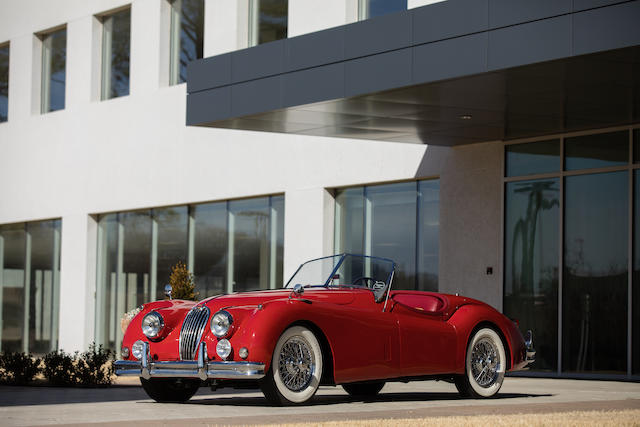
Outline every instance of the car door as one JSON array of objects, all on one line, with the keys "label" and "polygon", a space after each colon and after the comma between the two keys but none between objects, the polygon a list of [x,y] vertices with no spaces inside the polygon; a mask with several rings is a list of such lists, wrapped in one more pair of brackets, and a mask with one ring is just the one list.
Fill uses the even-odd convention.
[{"label": "car door", "polygon": [[435,294],[416,292],[396,292],[392,297],[392,312],[396,317],[398,326],[400,342],[400,371],[402,376],[416,376],[437,374],[453,372],[456,350],[456,336],[454,327],[445,321],[443,316],[448,304],[446,297]]}]

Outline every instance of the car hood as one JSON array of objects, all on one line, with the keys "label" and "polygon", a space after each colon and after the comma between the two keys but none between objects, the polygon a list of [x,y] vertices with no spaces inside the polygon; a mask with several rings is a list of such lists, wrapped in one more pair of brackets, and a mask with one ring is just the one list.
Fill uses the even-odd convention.
[{"label": "car hood", "polygon": [[[288,299],[292,293],[292,289],[277,289],[273,290],[255,291],[220,295],[208,298],[198,303],[221,308],[227,308],[239,306],[255,306],[275,300]],[[322,301],[334,304],[344,305],[352,302],[357,294],[364,293],[372,295],[370,291],[361,289],[319,289],[307,288],[302,296],[295,296],[292,298],[300,298],[315,301]]]}]

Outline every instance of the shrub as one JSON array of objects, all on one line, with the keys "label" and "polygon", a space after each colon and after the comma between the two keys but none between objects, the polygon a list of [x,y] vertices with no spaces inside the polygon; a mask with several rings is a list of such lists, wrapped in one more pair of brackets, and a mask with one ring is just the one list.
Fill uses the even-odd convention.
[{"label": "shrub", "polygon": [[198,294],[195,290],[194,276],[188,269],[186,265],[182,261],[178,261],[178,263],[172,267],[172,271],[170,276],[169,283],[172,288],[172,298],[176,299],[191,300],[197,300]]},{"label": "shrub", "polygon": [[54,351],[47,354],[44,358],[44,375],[52,385],[69,386],[79,385],[82,386],[92,386],[111,385],[114,371],[112,361],[114,354],[111,350],[104,349],[102,345],[97,346],[93,342],[89,347],[88,351],[81,353],[76,352],[73,354],[66,353],[62,350]]},{"label": "shrub", "polygon": [[0,380],[5,383],[21,385],[25,384],[33,380],[36,375],[40,373],[41,369],[41,359],[35,358],[30,354],[8,352],[0,354]]},{"label": "shrub", "polygon": [[74,374],[74,357],[77,357],[77,352],[73,356],[61,350],[57,350],[49,353],[44,356],[44,366],[43,373],[51,385],[68,386],[76,384],[76,378]]},{"label": "shrub", "polygon": [[102,345],[97,346],[93,342],[89,347],[88,351],[82,353],[76,364],[76,374],[77,380],[81,385],[88,386],[111,385],[114,372],[112,361],[114,354],[111,350],[104,349]]}]

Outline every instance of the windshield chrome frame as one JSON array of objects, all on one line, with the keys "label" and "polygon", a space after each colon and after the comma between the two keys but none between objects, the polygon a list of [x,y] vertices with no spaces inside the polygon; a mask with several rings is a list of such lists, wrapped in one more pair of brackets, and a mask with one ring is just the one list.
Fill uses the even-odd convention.
[{"label": "windshield chrome frame", "polygon": [[[287,282],[284,287],[284,289],[289,289],[288,286],[292,281],[292,280],[305,265],[317,261],[332,258],[340,258],[323,285],[315,285],[310,287],[320,288],[321,287],[328,289],[331,287],[329,284],[340,267],[343,263],[347,256],[354,257],[359,257],[383,261],[391,263],[391,271],[386,279],[385,302],[383,309],[385,311],[390,292],[395,271],[397,265],[393,260],[386,258],[367,255],[346,253],[337,254],[313,259],[301,264]],[[373,291],[365,286],[346,285],[341,287],[365,288]]]}]

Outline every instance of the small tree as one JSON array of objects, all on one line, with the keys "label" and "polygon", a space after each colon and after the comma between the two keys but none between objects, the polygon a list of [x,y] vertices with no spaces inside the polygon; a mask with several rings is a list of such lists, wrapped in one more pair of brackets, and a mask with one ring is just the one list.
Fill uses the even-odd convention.
[{"label": "small tree", "polygon": [[173,266],[169,281],[172,288],[172,298],[187,300],[197,300],[198,294],[195,290],[194,276],[188,269],[186,265],[182,261],[178,261],[178,263]]}]

